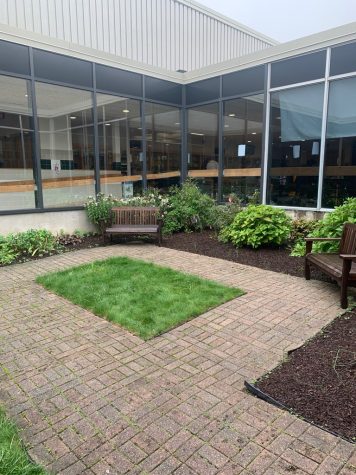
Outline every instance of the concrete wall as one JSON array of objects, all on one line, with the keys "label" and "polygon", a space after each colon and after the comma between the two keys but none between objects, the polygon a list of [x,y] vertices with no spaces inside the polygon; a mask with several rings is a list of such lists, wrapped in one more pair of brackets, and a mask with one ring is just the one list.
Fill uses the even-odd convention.
[{"label": "concrete wall", "polygon": [[25,231],[31,229],[47,229],[55,234],[61,231],[71,234],[76,230],[85,231],[95,231],[96,229],[88,220],[85,210],[78,210],[76,211],[46,212],[42,213],[36,213],[9,215],[0,216],[0,235],[6,235],[10,233]]}]

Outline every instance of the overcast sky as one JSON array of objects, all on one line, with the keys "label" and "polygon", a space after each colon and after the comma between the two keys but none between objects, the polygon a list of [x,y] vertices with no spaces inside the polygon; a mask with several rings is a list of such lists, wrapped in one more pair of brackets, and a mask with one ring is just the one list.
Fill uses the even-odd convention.
[{"label": "overcast sky", "polygon": [[356,20],[356,0],[198,0],[198,2],[227,16],[278,41],[283,42],[311,34],[351,22]]}]

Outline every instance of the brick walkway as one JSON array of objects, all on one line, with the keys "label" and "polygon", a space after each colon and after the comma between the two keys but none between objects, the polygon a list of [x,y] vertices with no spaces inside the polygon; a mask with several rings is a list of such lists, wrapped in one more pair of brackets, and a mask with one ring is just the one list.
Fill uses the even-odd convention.
[{"label": "brick walkway", "polygon": [[[356,473],[356,447],[308,424],[251,396],[243,390],[244,379],[253,380],[275,366],[282,358],[285,351],[299,345],[339,314],[337,289],[325,283],[300,279],[220,260],[148,245],[122,245],[82,251],[0,269],[0,401],[24,430],[23,437],[34,459],[46,465],[52,474],[153,474],[157,475],[214,474],[287,474],[348,475]],[[74,305],[49,293],[34,283],[35,275],[115,255],[133,256],[241,287],[248,294],[221,306],[162,336],[146,342]]]}]

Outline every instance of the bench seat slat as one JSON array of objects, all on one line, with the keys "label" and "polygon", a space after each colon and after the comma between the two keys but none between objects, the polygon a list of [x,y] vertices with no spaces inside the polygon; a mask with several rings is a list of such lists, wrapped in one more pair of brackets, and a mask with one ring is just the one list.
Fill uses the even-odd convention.
[{"label": "bench seat slat", "polygon": [[106,230],[107,233],[140,233],[138,232],[145,233],[157,233],[159,228],[158,225],[114,225]]},{"label": "bench seat slat", "polygon": [[[336,278],[341,279],[342,275],[343,263],[343,259],[337,254],[308,254],[308,260],[311,264],[315,264],[322,270],[326,273]],[[353,263],[351,269],[349,276],[349,280],[356,280],[356,263]]]}]

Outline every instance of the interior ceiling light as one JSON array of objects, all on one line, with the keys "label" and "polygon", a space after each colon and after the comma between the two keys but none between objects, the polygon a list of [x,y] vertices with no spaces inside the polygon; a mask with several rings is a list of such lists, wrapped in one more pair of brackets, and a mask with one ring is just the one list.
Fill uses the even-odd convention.
[{"label": "interior ceiling light", "polygon": [[28,97],[28,94],[25,94],[25,97]]},{"label": "interior ceiling light", "polygon": [[277,116],[276,119],[279,120],[282,118],[279,116]]},{"label": "interior ceiling light", "polygon": [[227,115],[230,117],[234,117],[237,115],[235,113],[231,113]]},{"label": "interior ceiling light", "polygon": [[105,126],[111,126],[111,124],[109,123],[105,123]]},{"label": "interior ceiling light", "polygon": [[229,125],[227,124],[223,126],[226,128],[229,128]]},{"label": "interior ceiling light", "polygon": [[246,141],[249,143],[251,143],[251,140]]},{"label": "interior ceiling light", "polygon": [[123,109],[122,112],[127,113],[129,113],[131,111],[127,109]]},{"label": "interior ceiling light", "polygon": [[180,122],[176,122],[175,125],[180,125]]},{"label": "interior ceiling light", "polygon": [[204,136],[204,134],[202,133],[191,132],[191,135],[202,136]]},{"label": "interior ceiling light", "polygon": [[70,116],[70,119],[73,120],[77,119],[77,117],[75,116]]},{"label": "interior ceiling light", "polygon": [[256,132],[252,132],[252,135],[256,135],[258,133]]}]

